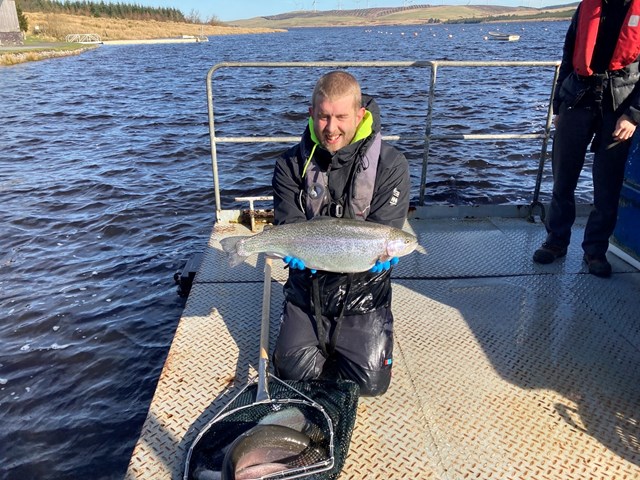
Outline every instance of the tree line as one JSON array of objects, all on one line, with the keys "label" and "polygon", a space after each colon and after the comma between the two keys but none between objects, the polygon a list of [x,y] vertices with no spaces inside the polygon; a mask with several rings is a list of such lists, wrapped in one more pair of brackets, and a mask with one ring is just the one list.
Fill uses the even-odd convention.
[{"label": "tree line", "polygon": [[193,11],[186,17],[180,10],[173,8],[149,7],[128,3],[118,3],[93,2],[85,0],[79,1],[35,0],[16,0],[16,5],[21,11],[28,12],[61,13],[65,14],[107,18],[138,20],[147,20],[194,23],[208,23],[213,24],[218,22],[217,18],[213,17],[205,22],[202,21],[198,12]]}]

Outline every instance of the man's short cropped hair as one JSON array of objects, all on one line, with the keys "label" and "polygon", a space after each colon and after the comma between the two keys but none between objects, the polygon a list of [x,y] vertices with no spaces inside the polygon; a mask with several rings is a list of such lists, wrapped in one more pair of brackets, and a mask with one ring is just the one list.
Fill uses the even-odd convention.
[{"label": "man's short cropped hair", "polygon": [[317,82],[313,91],[312,100],[312,106],[316,106],[316,101],[321,97],[331,100],[335,100],[350,95],[354,95],[354,109],[360,109],[362,100],[361,95],[361,90],[357,79],[352,75],[344,71],[339,70],[330,72],[322,76]]}]

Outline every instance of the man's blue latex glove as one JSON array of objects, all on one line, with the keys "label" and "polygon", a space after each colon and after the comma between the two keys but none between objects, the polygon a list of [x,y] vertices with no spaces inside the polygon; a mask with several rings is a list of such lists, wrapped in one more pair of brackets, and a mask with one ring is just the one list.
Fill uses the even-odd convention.
[{"label": "man's blue latex glove", "polygon": [[[294,269],[305,270],[306,267],[304,261],[298,258],[289,256],[287,256],[283,258],[283,260],[287,265],[290,268]],[[316,273],[316,269],[310,269],[311,273],[314,274]]]},{"label": "man's blue latex glove", "polygon": [[383,271],[388,271],[391,267],[395,265],[399,262],[399,258],[397,257],[393,257],[387,261],[381,262],[377,259],[375,265],[371,268],[370,272],[375,273],[379,273]]}]

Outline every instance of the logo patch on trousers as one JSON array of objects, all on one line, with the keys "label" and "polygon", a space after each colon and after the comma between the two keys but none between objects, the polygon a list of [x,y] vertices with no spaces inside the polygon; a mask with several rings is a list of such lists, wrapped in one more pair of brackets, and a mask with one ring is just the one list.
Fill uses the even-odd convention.
[{"label": "logo patch on trousers", "polygon": [[640,23],[640,15],[631,15],[629,18],[628,26],[631,27],[637,27]]},{"label": "logo patch on trousers", "polygon": [[392,205],[397,205],[398,199],[400,195],[400,191],[396,188],[395,187],[392,193],[392,196],[389,203]]},{"label": "logo patch on trousers", "polygon": [[387,366],[391,365],[392,363],[392,359],[390,358],[384,360],[384,365]]}]

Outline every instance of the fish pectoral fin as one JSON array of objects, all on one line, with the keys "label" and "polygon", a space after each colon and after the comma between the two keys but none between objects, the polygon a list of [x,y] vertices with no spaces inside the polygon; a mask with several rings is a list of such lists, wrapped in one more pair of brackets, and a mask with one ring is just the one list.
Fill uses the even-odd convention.
[{"label": "fish pectoral fin", "polygon": [[386,254],[382,254],[384,255],[379,256],[377,260],[378,260],[382,263],[383,262],[385,262],[391,259],[392,257]]},{"label": "fish pectoral fin", "polygon": [[418,244],[415,249],[416,252],[423,254],[427,254],[427,250],[422,245]]}]

